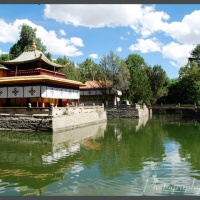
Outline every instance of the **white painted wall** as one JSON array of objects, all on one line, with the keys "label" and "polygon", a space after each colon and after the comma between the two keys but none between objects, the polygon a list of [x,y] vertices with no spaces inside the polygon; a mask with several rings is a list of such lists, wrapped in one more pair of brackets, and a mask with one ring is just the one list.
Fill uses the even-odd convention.
[{"label": "white painted wall", "polygon": [[43,86],[26,86],[22,87],[16,86],[18,87],[0,87],[0,98],[22,98],[41,97],[45,98],[62,99],[80,99],[80,91],[75,89],[56,88],[55,87]]}]

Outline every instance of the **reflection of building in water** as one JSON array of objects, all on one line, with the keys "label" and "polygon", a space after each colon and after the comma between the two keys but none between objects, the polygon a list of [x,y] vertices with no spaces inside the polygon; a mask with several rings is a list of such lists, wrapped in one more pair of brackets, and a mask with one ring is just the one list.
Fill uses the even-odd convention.
[{"label": "reflection of building in water", "polygon": [[149,116],[147,115],[139,118],[138,119],[138,124],[136,125],[136,129],[134,130],[138,131],[140,128],[145,126],[147,122],[152,116],[152,115]]},{"label": "reflection of building in water", "polygon": [[126,129],[131,130],[138,131],[143,127],[145,126],[148,120],[152,118],[152,115],[145,115],[137,119],[131,119],[133,118],[127,119],[111,119],[113,120],[109,122],[109,127],[113,127],[114,134],[118,141],[120,141],[122,137],[122,134],[125,128]]},{"label": "reflection of building in water", "polygon": [[57,151],[57,150],[62,148],[66,143],[67,142],[63,143],[63,141],[67,141],[68,146],[70,146],[76,143],[82,142],[85,139],[89,138],[93,138],[102,137],[106,128],[106,122],[103,123],[102,123],[91,125],[86,127],[73,129],[69,131],[60,132],[55,134],[53,134],[53,139],[52,137],[53,143],[53,151]]},{"label": "reflection of building in water", "polygon": [[104,132],[106,128],[106,122],[104,123],[96,124],[94,125],[63,132],[52,134],[38,132],[38,133],[32,132],[26,133],[8,132],[0,132],[0,177],[2,182],[13,183],[20,185],[19,191],[25,195],[31,195],[30,192],[38,196],[45,186],[53,182],[63,179],[64,174],[62,171],[68,167],[73,166],[73,163],[79,160],[80,147],[82,143],[88,139],[94,139],[100,137],[104,137]]},{"label": "reflection of building in water", "polygon": [[81,128],[73,129],[69,131],[61,132],[53,134],[52,139],[53,143],[52,148],[52,153],[50,154],[46,154],[42,156],[42,159],[45,164],[48,164],[62,157],[66,157],[67,156],[72,155],[79,151],[81,145],[85,145],[85,144],[84,140],[89,139],[97,138],[99,137],[103,137],[105,129],[106,129],[106,122],[105,122],[97,125],[97,124]]}]

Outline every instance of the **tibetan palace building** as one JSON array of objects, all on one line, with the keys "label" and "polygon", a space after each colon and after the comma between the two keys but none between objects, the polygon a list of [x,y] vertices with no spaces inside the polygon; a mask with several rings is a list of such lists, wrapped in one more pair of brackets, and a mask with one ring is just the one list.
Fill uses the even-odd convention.
[{"label": "tibetan palace building", "polygon": [[84,85],[83,83],[76,81],[70,80],[65,78],[65,74],[59,73],[58,74],[58,70],[65,66],[62,66],[50,61],[41,51],[37,50],[35,45],[33,43],[33,49],[29,51],[25,51],[15,59],[7,61],[1,61],[0,72],[0,107],[27,107],[30,102],[32,107],[49,107],[52,103],[56,106],[63,107],[69,104],[69,100],[73,101],[76,106],[80,96],[80,92],[79,87]]}]

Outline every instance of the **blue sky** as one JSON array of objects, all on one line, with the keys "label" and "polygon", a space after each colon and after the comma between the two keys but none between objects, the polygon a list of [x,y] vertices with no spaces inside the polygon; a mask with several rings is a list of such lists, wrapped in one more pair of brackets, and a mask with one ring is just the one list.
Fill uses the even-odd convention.
[{"label": "blue sky", "polygon": [[72,61],[77,64],[84,62],[86,58],[90,58],[98,64],[101,59],[104,55],[108,55],[111,50],[123,59],[127,58],[129,54],[138,54],[142,56],[148,65],[161,65],[166,72],[169,78],[176,78],[180,67],[186,64],[191,51],[196,45],[200,43],[200,4],[147,4],[143,5],[135,4],[81,4],[83,5],[75,4],[57,4],[40,5],[34,4],[0,4],[0,54],[9,52],[10,47],[19,40],[19,31],[18,27],[22,24],[25,23],[37,29],[37,35],[47,47],[47,51],[51,53],[53,58],[62,57],[65,55]]}]

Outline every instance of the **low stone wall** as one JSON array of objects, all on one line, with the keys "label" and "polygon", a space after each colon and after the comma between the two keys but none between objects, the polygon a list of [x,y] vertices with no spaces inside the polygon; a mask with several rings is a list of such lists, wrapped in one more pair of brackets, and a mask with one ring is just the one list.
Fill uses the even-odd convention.
[{"label": "low stone wall", "polygon": [[107,110],[107,116],[109,119],[112,118],[139,118],[139,116],[138,109],[132,108],[130,109],[111,109]]},{"label": "low stone wall", "polygon": [[[63,113],[62,108],[60,111],[60,114],[55,115],[41,115],[43,114],[35,115],[31,115],[17,114],[13,115],[7,114],[0,114],[0,130],[15,130],[22,131],[20,130],[42,131],[53,131],[53,132],[70,129],[78,127],[86,126],[92,124],[102,122],[107,120],[106,112],[105,111],[103,107],[93,107],[90,109],[88,108],[86,113],[86,108],[83,113],[78,109],[76,108],[72,110],[74,111]],[[63,114],[61,115],[62,112]]]},{"label": "low stone wall", "polygon": [[106,121],[107,119],[106,110],[105,112],[103,108],[98,108],[94,110],[88,110],[88,112],[76,113],[68,115],[60,115],[58,116],[53,118],[53,123],[52,128],[53,126],[53,131],[60,131],[68,129],[70,129],[83,126],[92,124]]},{"label": "low stone wall", "polygon": [[78,114],[83,113],[90,113],[96,110],[100,109],[104,110],[104,106],[80,106],[76,107],[72,106],[73,107],[67,106],[69,107],[54,107],[52,110],[52,115],[55,116],[70,115]]},{"label": "low stone wall", "polygon": [[53,106],[43,108],[39,107],[0,107],[0,115],[13,115],[11,116],[18,115],[36,115],[48,116],[46,115],[56,116],[76,114],[83,113],[88,113],[92,112],[97,109],[104,109],[104,106],[94,106],[96,105],[90,106],[82,106],[74,107],[76,106],[60,107],[55,107],[52,105]]},{"label": "low stone wall", "polygon": [[27,116],[25,115],[17,116],[4,115],[6,116],[0,115],[0,130],[15,130],[19,131],[23,130],[25,131],[29,130],[40,131],[44,130],[45,131],[52,131],[52,125],[53,117],[49,116]]},{"label": "low stone wall", "polygon": [[137,106],[136,108],[132,107],[128,107],[128,106],[125,108],[108,108],[107,111],[107,117],[110,118],[139,118],[145,116],[147,116],[151,114],[151,110],[145,105],[141,107],[139,107]]},{"label": "low stone wall", "polygon": [[[26,114],[16,112],[17,108],[13,113],[12,109],[8,109],[8,113],[5,112],[5,108],[3,113],[0,113],[0,130],[17,130],[46,131],[58,132],[61,131],[94,124],[101,122],[105,122],[109,118],[138,118],[150,115],[151,110],[149,110],[146,106],[140,107],[129,107],[121,109],[108,109],[105,111],[103,106],[87,106],[81,107],[69,107],[48,109],[22,109]],[[28,114],[29,111],[32,114]]]}]

